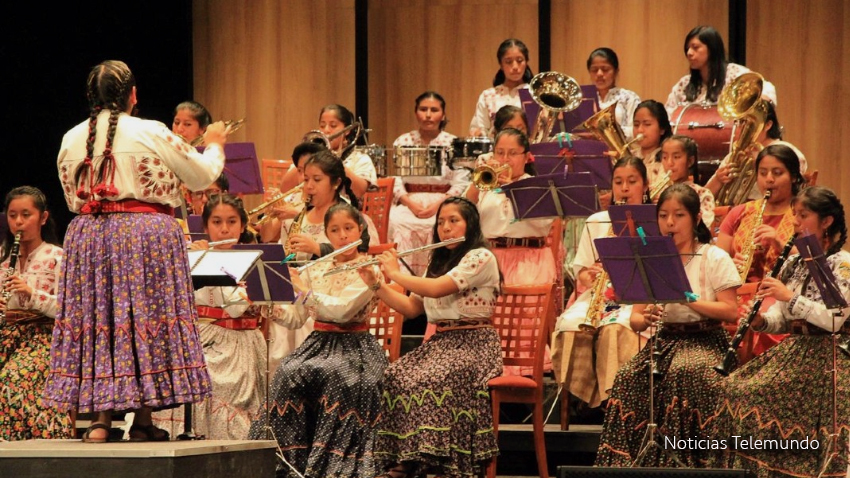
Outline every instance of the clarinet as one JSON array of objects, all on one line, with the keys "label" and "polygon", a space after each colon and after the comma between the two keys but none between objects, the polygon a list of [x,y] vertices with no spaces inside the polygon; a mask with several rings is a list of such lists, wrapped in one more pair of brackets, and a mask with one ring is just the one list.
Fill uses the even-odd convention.
[{"label": "clarinet", "polygon": [[[16,265],[20,252],[20,244],[22,233],[24,231],[18,231],[14,237],[14,241],[11,247],[10,252],[9,264],[8,268],[3,271],[2,285],[5,286],[6,282],[15,274]],[[12,294],[4,289],[1,293],[5,303],[4,309],[0,313],[0,327],[6,324],[6,315],[5,306],[7,306]]]},{"label": "clarinet", "polygon": [[[753,302],[752,308],[748,315],[741,321],[721,364],[714,367],[714,370],[724,376],[728,376],[731,369],[737,361],[737,349],[744,336],[749,328],[751,322],[758,312],[764,298],[756,298]],[[788,240],[772,268],[766,277],[776,277],[788,257],[798,233],[794,233]]]}]

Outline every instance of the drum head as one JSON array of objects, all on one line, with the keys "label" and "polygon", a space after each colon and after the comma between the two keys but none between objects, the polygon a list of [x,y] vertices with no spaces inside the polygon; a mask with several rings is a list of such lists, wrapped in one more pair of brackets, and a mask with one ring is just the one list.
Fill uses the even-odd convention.
[{"label": "drum head", "polygon": [[703,163],[710,163],[716,160],[721,160],[728,154],[734,133],[733,123],[723,120],[719,114],[715,105],[703,106],[698,104],[678,106],[671,116],[671,125],[673,134],[684,135],[692,138],[698,144],[698,162]]}]

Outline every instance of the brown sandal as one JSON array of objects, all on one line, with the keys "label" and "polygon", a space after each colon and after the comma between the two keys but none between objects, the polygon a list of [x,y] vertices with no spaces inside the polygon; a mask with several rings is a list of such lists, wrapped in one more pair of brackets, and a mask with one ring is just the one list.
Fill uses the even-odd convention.
[{"label": "brown sandal", "polygon": [[[110,441],[111,429],[109,426],[103,423],[92,423],[86,430],[82,438],[82,443],[105,443]],[[91,433],[96,430],[102,430],[106,430],[107,434],[104,438],[92,438]]]},{"label": "brown sandal", "polygon": [[[154,442],[169,441],[170,437],[168,431],[157,427],[152,424],[146,425],[139,425],[133,424],[130,429],[129,434],[129,441],[134,442]],[[136,436],[134,436],[134,432],[138,432]],[[144,437],[140,435],[144,433]]]}]

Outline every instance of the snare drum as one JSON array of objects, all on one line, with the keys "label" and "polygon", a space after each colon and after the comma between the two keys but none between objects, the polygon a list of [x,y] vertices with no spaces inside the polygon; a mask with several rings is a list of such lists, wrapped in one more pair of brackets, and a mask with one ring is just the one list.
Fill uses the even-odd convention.
[{"label": "snare drum", "polygon": [[387,165],[386,150],[385,146],[379,145],[371,144],[366,146],[356,146],[355,151],[364,153],[371,158],[375,168],[378,177],[387,177]]},{"label": "snare drum", "polygon": [[394,160],[392,164],[387,163],[390,167],[389,176],[442,176],[442,166],[446,159],[448,149],[444,147],[429,146],[427,147],[397,146],[394,150]]}]

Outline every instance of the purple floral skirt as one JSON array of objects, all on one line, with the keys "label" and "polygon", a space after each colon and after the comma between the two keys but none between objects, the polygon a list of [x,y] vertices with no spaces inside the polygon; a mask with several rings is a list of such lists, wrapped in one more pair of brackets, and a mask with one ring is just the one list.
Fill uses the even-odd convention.
[{"label": "purple floral skirt", "polygon": [[204,400],[210,393],[211,387],[197,328],[197,317],[184,236],[177,222],[168,215],[152,213],[116,213],[99,215],[81,215],[72,220],[65,237],[62,279],[58,287],[59,310],[53,332],[51,351],[51,370],[44,392],[45,403],[61,409],[76,409],[81,413],[149,407],[157,409]]}]

